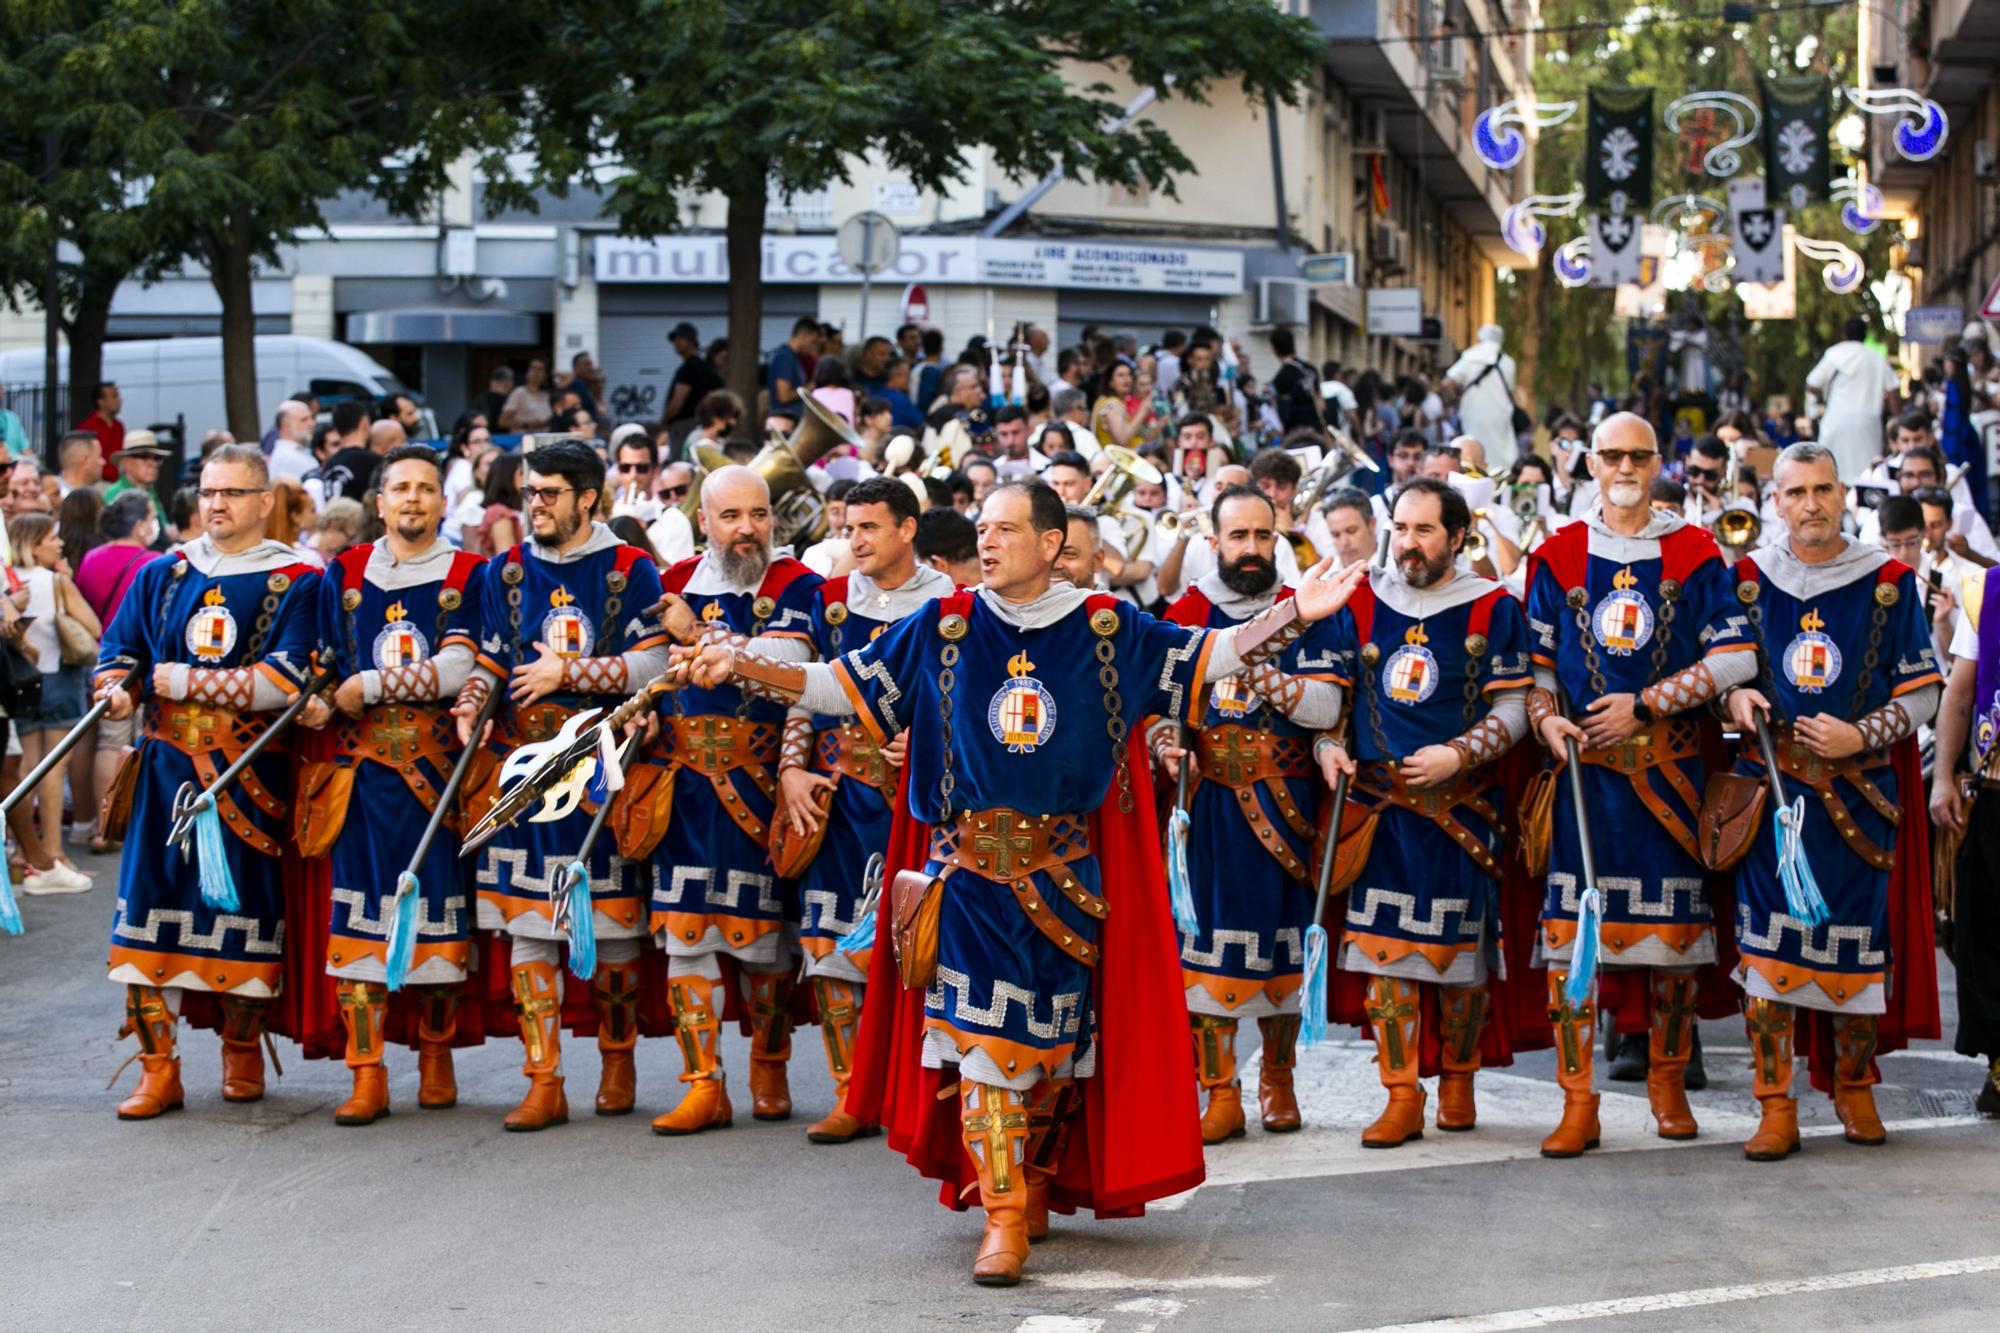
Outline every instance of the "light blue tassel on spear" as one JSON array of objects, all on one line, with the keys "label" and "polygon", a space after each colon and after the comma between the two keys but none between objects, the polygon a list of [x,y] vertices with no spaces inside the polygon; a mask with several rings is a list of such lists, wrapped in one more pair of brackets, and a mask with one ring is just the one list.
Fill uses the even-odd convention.
[{"label": "light blue tassel on spear", "polygon": [[1305,936],[1304,971],[1302,982],[1300,1043],[1308,1047],[1315,1046],[1326,1037],[1328,1026],[1327,1010],[1329,975],[1329,937],[1321,922],[1326,908],[1338,850],[1339,835],[1349,790],[1350,775],[1343,770],[1337,777],[1332,797],[1327,835],[1319,867],[1315,905]]},{"label": "light blue tassel on spear", "polygon": [[1764,716],[1759,712],[1755,717],[1757,736],[1764,761],[1773,804],[1773,834],[1777,851],[1777,871],[1786,899],[1788,913],[1812,928],[1827,922],[1829,912],[1805,851],[1802,838],[1805,810],[1803,795],[1787,805],[1776,759],[1775,748]]},{"label": "light blue tassel on spear", "polygon": [[623,767],[637,747],[639,733],[628,738],[622,746],[615,746],[604,723],[599,726],[598,770],[591,779],[590,793],[599,806],[580,850],[563,871],[564,884],[555,906],[556,922],[568,939],[570,972],[580,980],[589,980],[596,972],[596,948],[593,908],[588,863],[594,845],[603,832],[615,795],[624,786]]},{"label": "light blue tassel on spear", "polygon": [[482,748],[486,729],[506,694],[500,690],[491,691],[471,727],[472,743],[462,750],[406,869],[398,876],[385,966],[387,989],[397,991],[405,984],[412,966],[420,922],[421,888],[419,871],[442,825],[454,807],[473,758]]},{"label": "light blue tassel on spear", "polygon": [[873,853],[865,865],[862,881],[862,890],[854,926],[836,942],[836,950],[851,954],[873,947],[876,936],[876,920],[885,872],[884,859],[882,853]]},{"label": "light blue tassel on spear", "polygon": [[1603,908],[1596,873],[1578,750],[1574,738],[1566,736],[1565,741],[1569,771],[1569,786],[1579,846],[1584,888],[1579,899],[1577,925],[1565,995],[1570,1004],[1579,1007],[1590,1003],[1598,969]]},{"label": "light blue tassel on spear", "polygon": [[1185,935],[1193,936],[1199,932],[1200,926],[1188,865],[1188,842],[1191,832],[1191,817],[1188,810],[1191,773],[1195,761],[1193,753],[1187,748],[1184,730],[1176,726],[1176,737],[1182,751],[1178,769],[1176,795],[1169,823],[1167,845],[1167,869],[1170,894],[1170,907],[1176,928]]}]

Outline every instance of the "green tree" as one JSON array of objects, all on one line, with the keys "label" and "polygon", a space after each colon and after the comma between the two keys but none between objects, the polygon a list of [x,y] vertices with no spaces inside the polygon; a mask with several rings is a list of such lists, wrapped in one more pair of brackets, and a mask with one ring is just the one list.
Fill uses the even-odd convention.
[{"label": "green tree", "polygon": [[823,188],[871,152],[919,185],[935,188],[964,175],[966,149],[984,143],[1001,169],[1030,180],[1061,164],[1071,176],[1154,186],[1172,195],[1172,177],[1192,164],[1162,128],[1143,120],[1116,134],[1103,128],[1121,108],[1094,69],[1112,66],[1160,95],[1202,101],[1214,85],[1232,81],[1260,97],[1267,88],[1288,101],[1312,78],[1324,46],[1309,23],[1264,0],[815,0],[577,0],[554,11],[545,48],[560,53],[563,77],[551,81],[540,107],[539,182],[561,191],[581,169],[580,148],[615,163],[606,206],[627,234],[660,234],[677,226],[684,193],[715,190],[726,196],[731,388],[754,401],[761,306],[760,243],[767,198]]},{"label": "green tree", "polygon": [[[78,177],[76,194],[116,211],[123,202],[144,216],[145,254],[156,262],[181,254],[200,258],[221,301],[225,398],[230,429],[242,438],[258,435],[252,279],[255,268],[301,232],[323,224],[322,202],[345,190],[374,194],[400,215],[416,217],[441,193],[449,165],[464,151],[506,141],[519,132],[521,51],[534,48],[534,7],[377,0],[0,0],[6,28],[38,39],[21,60],[41,82],[45,102],[34,130],[52,119],[63,130],[64,167]],[[117,148],[109,163],[98,153],[67,155],[79,145]]]},{"label": "green tree", "polygon": [[[1563,29],[1602,21],[1604,6],[1587,0],[1544,0],[1541,23],[1553,31],[1541,38],[1533,80],[1538,99],[1583,101],[1592,86],[1630,84],[1655,87],[1655,199],[1691,191],[1721,199],[1725,182],[1686,171],[1687,148],[1665,127],[1664,108],[1674,98],[1702,89],[1728,89],[1755,98],[1758,78],[1809,72],[1828,75],[1836,85],[1854,81],[1856,15],[1854,9],[1764,11],[1750,24],[1725,24],[1703,0],[1668,0],[1609,27]],[[1627,383],[1623,321],[1613,319],[1613,292],[1589,288],[1566,289],[1555,281],[1549,261],[1555,246],[1582,230],[1578,221],[1555,220],[1540,264],[1502,284],[1500,308],[1527,402],[1581,406],[1587,383],[1597,380],[1615,393]],[[1758,399],[1783,393],[1799,404],[1805,374],[1851,313],[1880,316],[1870,292],[1839,296],[1825,290],[1816,263],[1799,260],[1796,319],[1752,324],[1744,319],[1737,293],[1670,293],[1669,311],[1699,310],[1714,333],[1721,365],[1739,356]],[[1560,194],[1581,185],[1586,142],[1580,115],[1540,139],[1536,147],[1535,189]],[[1840,224],[1838,205],[1815,202],[1789,219],[1806,235],[1843,241],[1861,254],[1872,276],[1884,272],[1894,229],[1886,225],[1867,238],[1853,236]],[[1743,173],[1762,173],[1761,157],[1754,147],[1744,151]]]}]

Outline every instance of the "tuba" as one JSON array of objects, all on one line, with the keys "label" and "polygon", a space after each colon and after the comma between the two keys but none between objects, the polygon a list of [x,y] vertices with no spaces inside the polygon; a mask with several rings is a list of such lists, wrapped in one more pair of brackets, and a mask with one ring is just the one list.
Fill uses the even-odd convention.
[{"label": "tuba", "polygon": [[1164,477],[1158,468],[1132,450],[1119,446],[1106,446],[1103,452],[1110,459],[1110,466],[1100,474],[1082,501],[1082,507],[1096,509],[1099,514],[1115,519],[1124,535],[1127,559],[1136,559],[1151,537],[1153,520],[1143,512],[1127,508],[1124,501],[1139,484],[1164,485]]},{"label": "tuba", "polygon": [[[809,395],[802,398],[804,417],[788,439],[773,435],[747,466],[766,481],[772,500],[774,545],[794,545],[821,540],[827,533],[826,506],[806,469],[841,443],[861,447],[860,438],[825,406]],[[726,453],[704,444],[696,448],[697,476],[681,506],[692,524],[699,509],[702,483],[708,474],[731,464]]]}]

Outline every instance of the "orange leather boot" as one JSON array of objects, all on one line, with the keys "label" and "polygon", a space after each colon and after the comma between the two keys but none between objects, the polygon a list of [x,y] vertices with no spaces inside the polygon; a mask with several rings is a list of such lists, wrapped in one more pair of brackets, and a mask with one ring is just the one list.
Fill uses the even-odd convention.
[{"label": "orange leather boot", "polygon": [[1599,1146],[1600,1130],[1598,1113],[1600,1098],[1592,1086],[1596,1019],[1594,1001],[1574,1007],[1563,993],[1568,980],[1568,968],[1551,968],[1548,972],[1550,1018],[1555,1031],[1557,1058],[1557,1081],[1564,1093],[1563,1113],[1558,1126],[1541,1144],[1541,1155],[1548,1158],[1572,1158]]},{"label": "orange leather boot", "polygon": [[652,1120],[652,1132],[666,1136],[690,1135],[712,1128],[727,1128],[733,1123],[733,1110],[727,1096],[724,1073],[719,1060],[720,1017],[714,1001],[717,983],[695,974],[671,978],[669,988],[685,1069],[680,1079],[690,1087],[676,1108]]},{"label": "orange leather boot", "polygon": [[1745,1003],[1744,1010],[1752,1057],[1753,1089],[1761,1111],[1760,1125],[1743,1147],[1744,1156],[1751,1161],[1779,1161],[1800,1150],[1797,1104],[1791,1093],[1794,1064],[1794,1012],[1790,1006],[1767,998],[1750,998]]},{"label": "orange leather boot", "polygon": [[792,980],[789,973],[746,973],[749,987],[753,1031],[751,1049],[750,1085],[753,1101],[753,1117],[760,1121],[781,1121],[789,1119],[792,1109],[786,1068],[791,1054],[791,1020]]},{"label": "orange leather boot", "polygon": [[1872,1065],[1877,1045],[1877,1018],[1872,1015],[1846,1017],[1835,1017],[1833,1022],[1837,1052],[1834,1095],[1835,1105],[1848,1142],[1863,1146],[1880,1146],[1886,1142],[1886,1132],[1876,1108],[1871,1089],[1880,1080]]},{"label": "orange leather boot", "polygon": [[1302,1123],[1293,1085],[1293,1074],[1296,1064],[1296,1041],[1301,1025],[1300,1015],[1270,1015],[1259,1019],[1262,1047],[1259,1076],[1259,1101],[1263,1129],[1271,1133],[1297,1132]]},{"label": "orange leather boot", "polygon": [[1659,1138],[1684,1141],[1697,1137],[1698,1128],[1686,1095],[1684,1076],[1691,1054],[1695,1015],[1696,976],[1688,973],[1672,973],[1654,969],[1651,974],[1651,1019],[1646,1087]]},{"label": "orange leather boot", "polygon": [[965,1080],[960,1085],[962,1127],[966,1150],[978,1174],[980,1197],[987,1214],[981,1245],[972,1270],[976,1283],[988,1286],[1016,1286],[1028,1253],[1026,1214],[1029,1187],[1024,1168],[1030,1120],[1022,1094],[1009,1089]]},{"label": "orange leather boot", "polygon": [[511,972],[516,1011],[525,1051],[523,1072],[531,1082],[523,1101],[504,1118],[503,1126],[509,1132],[532,1132],[567,1123],[568,1109],[560,1059],[560,977],[557,965],[540,961],[514,964]]},{"label": "orange leather boot", "polygon": [[457,1093],[452,1046],[457,1031],[460,985],[453,983],[419,987],[418,1048],[419,1089],[418,1104],[421,1109],[448,1109],[456,1105]]},{"label": "orange leather boot", "polygon": [[117,1116],[122,1120],[146,1120],[183,1107],[184,1095],[175,1040],[176,1020],[160,988],[128,984],[126,1028],[137,1036],[142,1074],[137,1088],[117,1106]]},{"label": "orange leather boot", "polygon": [[1060,1161],[1063,1124],[1072,1108],[1069,1096],[1074,1080],[1045,1078],[1023,1097],[1029,1120],[1029,1136],[1025,1148],[1024,1172],[1028,1189],[1025,1211],[1026,1236],[1031,1245],[1046,1239],[1050,1228],[1048,1198],[1050,1185]]},{"label": "orange leather boot", "polygon": [[383,1060],[383,1027],[388,1005],[388,990],[384,983],[342,979],[337,984],[338,1004],[346,1031],[345,1061],[354,1078],[350,1097],[335,1109],[334,1123],[345,1126],[369,1125],[390,1113],[390,1100]]},{"label": "orange leather boot", "polygon": [[265,1011],[269,1001],[224,995],[220,998],[222,1050],[222,1096],[226,1102],[247,1103],[261,1100],[265,1090],[263,1039]]},{"label": "orange leather boot", "polygon": [[637,1036],[639,981],[637,960],[628,963],[600,964],[593,977],[593,1000],[599,1021],[597,1038],[601,1059],[600,1080],[595,1100],[595,1114],[602,1116],[626,1115],[634,1109],[636,1077],[634,1058]]},{"label": "orange leather boot", "polygon": [[1202,1014],[1190,1014],[1190,1022],[1194,1043],[1199,1085],[1209,1093],[1207,1105],[1201,1117],[1201,1133],[1204,1144],[1212,1145],[1245,1135],[1247,1127],[1241,1099],[1234,1048],[1238,1022],[1234,1019]]},{"label": "orange leather boot", "polygon": [[1488,995],[1484,987],[1441,987],[1440,991],[1441,1069],[1436,1127],[1443,1132],[1471,1131],[1476,1125],[1475,1076],[1482,1063],[1480,1040],[1488,1015]]},{"label": "orange leather boot", "polygon": [[818,976],[813,983],[829,1067],[835,1086],[834,1107],[826,1117],[808,1126],[806,1136],[811,1143],[838,1144],[879,1134],[879,1128],[847,1113],[844,1103],[852,1072],[854,1045],[863,992],[862,984]]},{"label": "orange leather boot", "polygon": [[1418,984],[1394,977],[1372,976],[1365,1012],[1377,1042],[1379,1078],[1388,1092],[1388,1103],[1383,1113],[1363,1131],[1362,1143],[1365,1148],[1392,1148],[1423,1136],[1425,1096],[1418,1074],[1420,1015]]}]

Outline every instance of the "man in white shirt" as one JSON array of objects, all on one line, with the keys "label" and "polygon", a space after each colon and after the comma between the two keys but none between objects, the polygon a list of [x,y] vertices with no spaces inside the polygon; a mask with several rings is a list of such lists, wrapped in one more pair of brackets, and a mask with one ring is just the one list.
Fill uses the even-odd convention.
[{"label": "man in white shirt", "polygon": [[1866,345],[1867,321],[1856,315],[1843,324],[1843,340],[1829,348],[1807,377],[1807,392],[1826,405],[1819,426],[1818,441],[1834,453],[1842,479],[1859,477],[1878,458],[1882,443],[1882,423],[1897,390],[1896,373],[1884,356]]},{"label": "man in white shirt", "polygon": [[667,567],[694,554],[695,547],[692,524],[680,507],[693,483],[693,468],[686,462],[667,463],[659,472],[656,495],[661,507],[657,516],[647,529],[647,535],[657,554],[661,567]]},{"label": "man in white shirt", "polygon": [[[2000,563],[2000,549],[1986,520],[1970,502],[1969,492],[1962,493],[1963,477],[1949,494],[1951,500],[1949,532],[1952,537],[1961,539],[1968,552],[1983,558],[1981,563]],[[1934,445],[1919,444],[1911,447],[1896,460],[1898,465],[1891,475],[1893,485],[1899,494],[1912,497],[1942,488],[1944,477],[1942,455]],[[1864,508],[1859,521],[1859,540],[1865,544],[1879,544],[1879,518],[1876,510]]]},{"label": "man in white shirt", "polygon": [[1503,332],[1498,325],[1485,325],[1479,330],[1476,342],[1446,372],[1447,378],[1460,387],[1458,414],[1464,432],[1478,437],[1485,448],[1490,470],[1503,471],[1511,467],[1517,454],[1513,425],[1516,362],[1501,349]]},{"label": "man in white shirt", "polygon": [[[287,480],[306,485],[306,478],[320,467],[310,448],[314,422],[311,410],[306,404],[297,400],[287,400],[279,405],[274,423],[275,435],[268,461],[272,481]],[[324,497],[315,495],[316,504]]]}]

